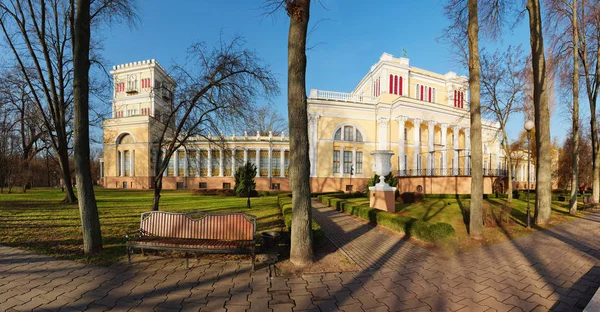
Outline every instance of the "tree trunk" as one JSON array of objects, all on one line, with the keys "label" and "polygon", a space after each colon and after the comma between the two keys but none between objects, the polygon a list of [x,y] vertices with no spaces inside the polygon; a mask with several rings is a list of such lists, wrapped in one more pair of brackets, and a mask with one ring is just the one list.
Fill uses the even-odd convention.
[{"label": "tree trunk", "polygon": [[536,155],[536,186],[535,217],[535,223],[539,225],[547,224],[550,220],[551,214],[551,198],[552,176],[550,142],[550,121],[548,103],[548,97],[546,87],[546,67],[545,60],[541,17],[539,0],[528,0],[526,6],[529,14],[530,40],[532,55],[533,81],[534,89],[533,93],[535,125]]},{"label": "tree trunk", "polygon": [[507,192],[508,197],[507,198],[507,203],[512,203],[513,197],[513,193],[512,195],[513,190],[512,175],[512,165],[511,154],[507,152],[506,155],[508,155],[507,160],[508,158],[507,173],[508,178],[507,189],[508,194]]},{"label": "tree trunk", "polygon": [[160,195],[162,188],[162,173],[161,175],[156,177],[153,182],[154,186],[154,194],[153,198],[152,211],[159,211],[159,203],[161,195]]},{"label": "tree trunk", "polygon": [[289,170],[293,209],[292,218],[290,261],[295,265],[305,265],[313,262],[313,239],[311,226],[312,220],[310,185],[310,170],[308,129],[307,103],[305,82],[306,68],[306,40],[309,18],[310,0],[286,1],[286,9],[290,17],[290,23],[288,39],[288,108],[290,139],[290,165]]},{"label": "tree trunk", "polygon": [[90,164],[89,131],[89,76],[90,61],[89,57],[90,47],[90,0],[76,0],[73,30],[73,88],[74,110],[74,157],[75,161],[78,201],[82,225],[84,253],[89,254],[99,253],[102,249],[102,239],[98,212],[94,192]]},{"label": "tree trunk", "polygon": [[572,7],[573,44],[573,77],[572,81],[573,85],[573,100],[572,125],[573,147],[572,164],[571,195],[569,205],[569,212],[572,216],[577,214],[577,193],[579,177],[578,173],[579,155],[579,105],[578,101],[579,91],[579,70],[578,47],[577,3],[577,0],[573,0]]},{"label": "tree trunk", "polygon": [[480,97],[480,66],[478,44],[478,4],[477,0],[468,0],[468,33],[469,55],[469,79],[470,105],[471,165],[471,172],[472,176],[470,210],[469,233],[470,237],[476,239],[481,239],[483,230],[482,210],[483,200],[483,180],[482,157],[482,135]]},{"label": "tree trunk", "polygon": [[68,204],[73,204],[77,202],[77,199],[74,193],[72,184],[70,171],[69,158],[67,150],[67,144],[61,145],[58,152],[58,156],[59,164],[61,171],[61,176],[63,180],[65,191],[65,197],[62,202]]},{"label": "tree trunk", "polygon": [[600,146],[598,134],[598,129],[596,121],[596,109],[595,98],[592,100],[594,101],[593,105],[590,101],[590,120],[591,128],[592,144],[593,166],[593,186],[592,184],[593,191],[592,195],[596,203],[599,199],[600,189]]}]

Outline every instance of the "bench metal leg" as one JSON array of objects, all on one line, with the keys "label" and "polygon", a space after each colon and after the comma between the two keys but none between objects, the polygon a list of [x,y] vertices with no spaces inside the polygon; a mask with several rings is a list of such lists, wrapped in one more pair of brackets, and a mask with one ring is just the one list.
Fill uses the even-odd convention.
[{"label": "bench metal leg", "polygon": [[143,248],[141,248],[141,252],[142,256],[145,256],[145,253]]},{"label": "bench metal leg", "polygon": [[186,269],[189,269],[189,258],[187,253],[185,253],[186,265]]},{"label": "bench metal leg", "polygon": [[127,249],[128,260],[128,264],[131,264],[131,256],[132,248],[127,247],[126,249]]},{"label": "bench metal leg", "polygon": [[255,250],[253,250],[251,255],[252,259],[252,271],[256,270],[255,269]]}]

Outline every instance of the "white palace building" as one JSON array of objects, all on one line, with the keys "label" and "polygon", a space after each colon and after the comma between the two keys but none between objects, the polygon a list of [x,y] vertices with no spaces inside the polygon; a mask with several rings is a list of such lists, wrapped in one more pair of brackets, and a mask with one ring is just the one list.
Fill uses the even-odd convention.
[{"label": "white palace building", "polygon": [[[470,137],[467,86],[468,79],[451,72],[440,74],[410,66],[408,58],[396,58],[384,52],[379,59],[351,92],[347,93],[311,89],[308,98],[311,175],[311,187],[314,192],[363,190],[368,180],[373,176],[371,151],[382,149],[392,150],[395,154],[392,159],[393,171],[399,178],[399,192],[420,192],[438,194],[462,194],[470,192]],[[172,77],[154,60],[149,60],[115,66],[111,72],[115,82],[112,117],[104,122],[104,153],[101,163],[101,183],[108,188],[150,189],[154,167],[152,135],[161,124],[157,117],[169,104],[176,84]],[[203,139],[195,139],[172,157],[169,168],[164,177],[164,189],[220,189],[233,187],[235,170],[245,162],[252,162],[259,168],[256,180],[258,190],[289,190],[288,172],[289,138],[285,136],[263,136],[241,132],[225,138],[225,145],[215,146]],[[509,180],[506,176],[506,160],[500,145],[499,125],[495,122],[483,120],[484,192],[503,191]],[[527,169],[526,161],[516,162],[513,180],[515,188],[526,188]],[[536,177],[531,166],[532,181]]]}]

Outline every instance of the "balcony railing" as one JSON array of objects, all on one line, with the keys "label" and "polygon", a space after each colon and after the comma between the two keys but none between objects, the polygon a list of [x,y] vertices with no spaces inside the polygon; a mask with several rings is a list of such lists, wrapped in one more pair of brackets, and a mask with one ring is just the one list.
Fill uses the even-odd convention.
[{"label": "balcony railing", "polygon": [[330,91],[311,89],[309,96],[310,99],[318,99],[339,101],[348,102],[354,102],[363,103],[376,104],[378,100],[377,101],[377,97],[368,96],[349,93]]},{"label": "balcony railing", "polygon": [[[436,168],[432,169],[414,169],[400,170],[396,172],[397,176],[457,176],[471,176],[471,168]],[[507,176],[507,169],[489,169],[485,168],[487,169],[483,169],[483,176]]]}]

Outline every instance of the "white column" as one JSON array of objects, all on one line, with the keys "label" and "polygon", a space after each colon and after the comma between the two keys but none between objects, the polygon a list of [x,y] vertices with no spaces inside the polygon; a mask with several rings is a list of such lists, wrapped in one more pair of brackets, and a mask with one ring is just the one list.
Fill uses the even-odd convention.
[{"label": "white column", "polygon": [[248,161],[248,149],[246,148],[244,148],[244,156],[243,154],[244,160],[244,166]]},{"label": "white column", "polygon": [[454,126],[453,127],[453,133],[454,137],[453,142],[453,150],[454,148],[453,157],[453,170],[457,170],[454,172],[458,172],[459,164],[459,151],[458,153],[459,145],[459,135],[460,127],[456,125]]},{"label": "white column", "polygon": [[389,118],[385,117],[379,117],[378,120],[378,149],[381,150],[389,150],[388,145],[389,147],[388,140],[388,132]]},{"label": "white column", "polygon": [[207,162],[208,162],[207,167],[207,177],[212,177],[212,149],[209,148],[207,151],[208,151]]},{"label": "white column", "polygon": [[421,142],[420,141],[420,128],[422,120],[417,118],[413,120],[413,139],[414,143],[413,156],[413,169],[415,170],[413,175],[417,175],[416,169],[420,168],[419,167],[418,162],[418,158],[420,151]]},{"label": "white column", "polygon": [[268,177],[272,177],[272,149],[273,148],[269,147],[268,152]]},{"label": "white column", "polygon": [[125,174],[125,157],[124,152],[122,149],[120,152],[119,150],[120,156],[120,175],[122,178]]},{"label": "white column", "polygon": [[315,178],[317,169],[316,167],[317,159],[317,152],[318,130],[318,121],[321,115],[317,114],[309,114],[309,149],[310,171],[310,176]]},{"label": "white column", "polygon": [[282,148],[280,151],[280,177],[285,177],[285,149]]},{"label": "white column", "polygon": [[465,162],[465,168],[469,169],[471,165],[470,162],[470,130],[471,129],[468,128],[464,129],[465,137],[465,148],[466,152],[465,157],[466,155]]},{"label": "white column", "polygon": [[432,120],[428,121],[428,147],[427,164],[427,168],[431,175],[433,175],[433,169],[435,169],[434,158],[434,156],[432,152],[434,152],[434,130],[436,123],[436,122]]},{"label": "white column", "polygon": [[134,176],[135,174],[135,159],[134,161],[135,150],[131,149],[130,152],[130,176]]},{"label": "white column", "polygon": [[104,178],[104,162],[101,162],[100,165],[100,178]]},{"label": "white column", "polygon": [[224,175],[224,149],[220,149],[219,158],[219,177],[223,177]]},{"label": "white column", "polygon": [[236,170],[236,160],[235,155],[236,157],[236,149],[231,149],[231,168],[232,176],[235,176]]},{"label": "white column", "polygon": [[344,170],[343,172],[344,166],[344,146],[340,147],[340,165],[339,163],[340,168],[339,173],[340,171],[340,176],[343,177],[344,175]]},{"label": "white column", "polygon": [[179,161],[179,156],[178,150],[176,150],[173,155],[174,159],[174,175],[176,178],[179,174],[178,173],[179,166],[178,159]]},{"label": "white column", "polygon": [[441,125],[441,142],[440,142],[442,146],[441,157],[441,161],[440,168],[442,171],[442,175],[446,175],[448,166],[447,163],[447,150],[446,152],[447,146],[447,130],[449,125],[445,123]]},{"label": "white column", "polygon": [[257,148],[256,151],[256,164],[257,176],[260,177],[260,148]]},{"label": "white column", "polygon": [[398,151],[399,163],[399,173],[403,171],[406,166],[404,158],[405,150],[405,140],[404,136],[405,122],[408,118],[405,116],[399,116],[395,118],[398,123],[398,141],[399,147]]}]

